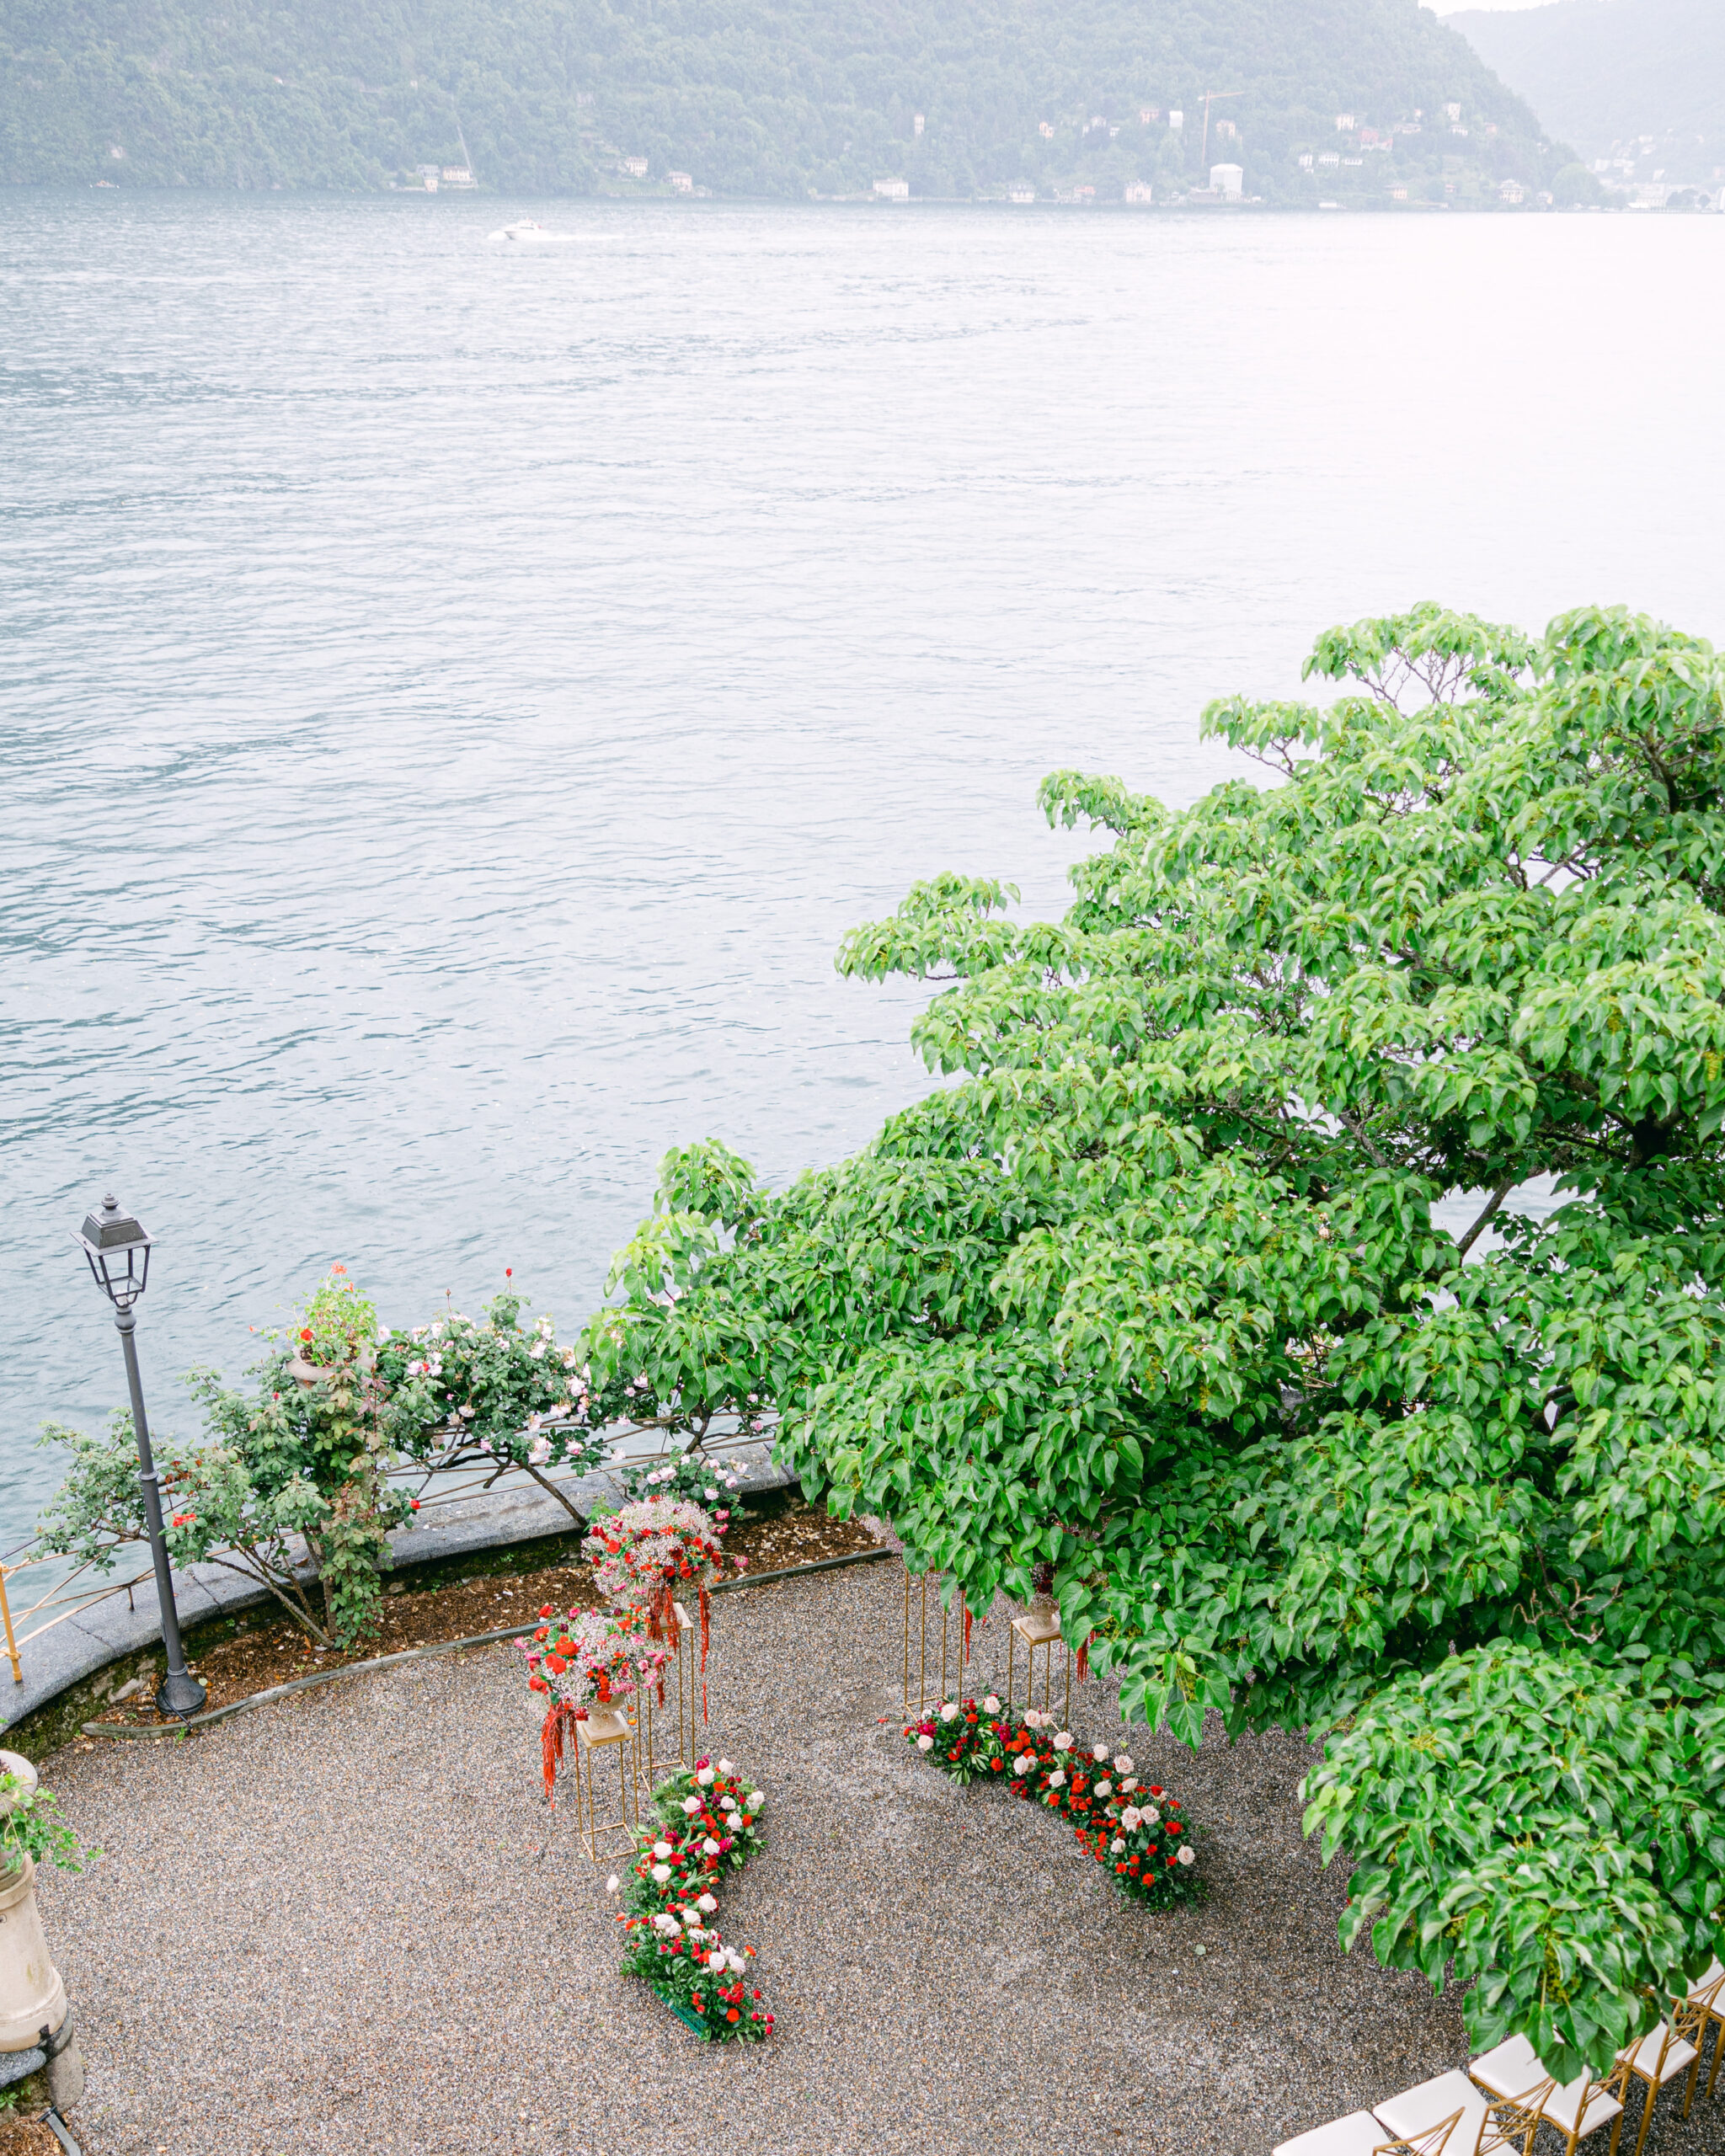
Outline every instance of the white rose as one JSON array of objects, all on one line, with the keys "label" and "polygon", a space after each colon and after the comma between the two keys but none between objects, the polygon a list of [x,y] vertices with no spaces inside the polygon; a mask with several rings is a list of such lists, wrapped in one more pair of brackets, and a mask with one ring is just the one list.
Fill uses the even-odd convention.
[{"label": "white rose", "polygon": [[1106,1743],[1098,1742],[1092,1746],[1092,1756],[1098,1762],[1106,1762],[1108,1758],[1108,1748]]},{"label": "white rose", "polygon": [[960,1710],[956,1703],[948,1702],[942,1705],[939,1710],[940,1717],[943,1721],[949,1721],[957,1716]]},{"label": "white rose", "polygon": [[1135,1771],[1135,1763],[1130,1756],[1123,1753],[1115,1756],[1113,1764],[1118,1771],[1124,1774],[1129,1774]]},{"label": "white rose", "polygon": [[668,1859],[673,1854],[672,1844],[660,1839],[653,1844],[653,1854],[655,1858],[661,1860]]},{"label": "white rose", "polygon": [[670,1912],[663,1912],[654,1915],[652,1920],[654,1928],[666,1933],[674,1933],[680,1928],[677,1918]]},{"label": "white rose", "polygon": [[714,1770],[710,1767],[706,1767],[698,1770],[696,1778],[698,1783],[703,1787],[710,1786],[714,1779]]},{"label": "white rose", "polygon": [[720,1774],[728,1777],[734,1774],[735,1770],[731,1763],[722,1758],[718,1763],[718,1770]]},{"label": "white rose", "polygon": [[1039,1729],[1043,1725],[1045,1718],[1042,1711],[1028,1707],[1023,1716],[1024,1725],[1033,1729]]},{"label": "white rose", "polygon": [[726,1795],[719,1799],[719,1807],[723,1812],[729,1814],[735,1812],[738,1808],[736,1801],[731,1796]]},{"label": "white rose", "polygon": [[1068,1751],[1072,1748],[1073,1741],[1071,1732],[1063,1731],[1057,1733],[1054,1739],[1055,1748],[1061,1753]]},{"label": "white rose", "polygon": [[1033,1763],[1029,1756],[1021,1754],[1015,1760],[1012,1771],[1016,1774],[1022,1774],[1028,1772]]},{"label": "white rose", "polygon": [[1064,1785],[1066,1778],[1063,1770],[1056,1769],[1049,1776],[1049,1786],[1059,1787]]},{"label": "white rose", "polygon": [[750,1793],[748,1801],[750,1811],[758,1812],[764,1806],[765,1800],[763,1792],[757,1790]]},{"label": "white rose", "polygon": [[997,1697],[991,1694],[985,1697],[983,1702],[985,1710],[991,1715],[997,1715],[1000,1710],[1000,1702]]},{"label": "white rose", "polygon": [[1125,1851],[1126,1844],[1123,1838],[1116,1837],[1110,1844],[1110,1853],[1117,1856]]},{"label": "white rose", "polygon": [[721,1970],[726,1966],[726,1956],[722,1950],[715,1950],[707,1956],[707,1967],[716,1972]]},{"label": "white rose", "polygon": [[701,1846],[703,1853],[710,1855],[719,1854],[719,1843],[710,1836],[702,1840]]},{"label": "white rose", "polygon": [[917,1748],[926,1752],[932,1748],[933,1737],[926,1734],[919,1734],[916,1741]]},{"label": "white rose", "polygon": [[745,1958],[734,1950],[726,1950],[727,1962],[734,1973],[743,1973],[746,1967]]},{"label": "white rose", "polygon": [[1143,1814],[1136,1806],[1128,1806],[1121,1812],[1121,1824],[1130,1832],[1136,1829],[1142,1822]]},{"label": "white rose", "polygon": [[698,1814],[702,1809],[702,1799],[692,1796],[682,1801],[682,1809],[686,1816],[693,1816]]},{"label": "white rose", "polygon": [[1178,1853],[1177,1861],[1183,1865],[1189,1865],[1195,1861],[1195,1850],[1188,1844],[1183,1845]]},{"label": "white rose", "polygon": [[1094,1793],[1098,1799],[1106,1799],[1112,1792],[1112,1784],[1108,1779],[1100,1780],[1095,1785]]},{"label": "white rose", "polygon": [[618,1890],[619,1881],[617,1875],[613,1874],[607,1880],[606,1883],[606,1892],[609,1894],[614,1893]]},{"label": "white rose", "polygon": [[1130,1791],[1138,1786],[1135,1777],[1128,1776],[1121,1780],[1118,1786],[1124,1791]]},{"label": "white rose", "polygon": [[670,1868],[667,1864],[660,1863],[652,1867],[651,1876],[654,1882],[662,1885],[669,1881],[671,1876]]},{"label": "white rose", "polygon": [[713,1913],[718,1907],[715,1897],[708,1892],[698,1897],[696,1907],[705,1913]]}]

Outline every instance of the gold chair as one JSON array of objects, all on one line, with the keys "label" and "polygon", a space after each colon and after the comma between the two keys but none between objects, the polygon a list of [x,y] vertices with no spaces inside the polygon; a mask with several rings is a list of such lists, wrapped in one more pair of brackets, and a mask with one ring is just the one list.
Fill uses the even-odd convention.
[{"label": "gold chair", "polygon": [[1448,2156],[1528,2156],[1539,2121],[1542,2101],[1554,2085],[1548,2079],[1514,2099],[1488,2097],[1461,2073],[1454,2069],[1374,2106],[1375,2114],[1384,2127],[1409,2143],[1452,2114],[1458,2121]]},{"label": "gold chair", "polygon": [[1562,2085],[1547,2073],[1525,2037],[1516,2035],[1471,2063],[1468,2070],[1472,2079],[1493,2098],[1519,2105],[1527,2105],[1542,2083],[1547,2089],[1538,2106],[1540,2120],[1553,2127],[1564,2141],[1564,2156],[1574,2156],[1578,2144],[1610,2122],[1613,2127],[1610,2149],[1616,2155],[1630,2071],[1627,2063],[1620,2059],[1609,2075],[1596,2082],[1585,2074]]},{"label": "gold chair", "polygon": [[1359,2111],[1300,2136],[1278,2147],[1274,2156],[1445,2156],[1446,2146],[1464,2114],[1461,2107],[1410,2139],[1389,2132],[1370,2112]]},{"label": "gold chair", "polygon": [[1632,2076],[1647,2084],[1648,2094],[1634,2156],[1641,2156],[1660,2089],[1685,2072],[1688,2077],[1682,2116],[1688,2118],[1709,2013],[1705,2001],[1692,1997],[1670,2005],[1667,2017],[1635,2045],[1618,2054],[1620,2063]]},{"label": "gold chair", "polygon": [[1716,1958],[1704,1975],[1689,1988],[1688,1999],[1702,2003],[1705,2011],[1699,2047],[1705,2051],[1709,2030],[1716,2025],[1721,2032],[1715,2046],[1713,2062],[1708,2075],[1706,2093],[1711,2100],[1722,2057],[1725,2052],[1725,1966]]}]

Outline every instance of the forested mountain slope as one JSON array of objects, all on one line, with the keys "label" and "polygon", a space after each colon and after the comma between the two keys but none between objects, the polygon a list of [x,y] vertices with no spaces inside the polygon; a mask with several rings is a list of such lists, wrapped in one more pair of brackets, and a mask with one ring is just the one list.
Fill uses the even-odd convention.
[{"label": "forested mountain slope", "polygon": [[[649,184],[676,168],[713,190],[796,198],[868,190],[877,177],[903,175],[916,195],[974,195],[1017,181],[1092,185],[1103,200],[1134,179],[1190,186],[1219,158],[1243,165],[1247,190],[1275,200],[1342,193],[1387,197],[1392,164],[1418,196],[1450,162],[1449,194],[1488,195],[1506,176],[1541,184],[1561,162],[1526,105],[1500,85],[1470,46],[1410,0],[304,0],[292,9],[275,0],[0,0],[0,176],[14,182],[113,180],[122,185],[384,187],[423,163],[458,164],[464,137],[481,184],[513,191],[581,192],[613,184],[622,156],[647,157]],[[1397,141],[1393,150],[1338,136],[1340,114]],[[1205,91],[1235,93],[1215,106],[1206,147],[1202,101]],[[1461,106],[1467,136],[1451,136],[1444,107]]]},{"label": "forested mountain slope", "polygon": [[1646,144],[1642,163],[1680,168],[1684,178],[1707,179],[1714,165],[1725,165],[1725,6],[1718,0],[1549,0],[1549,4],[1507,12],[1469,9],[1447,18],[1500,76],[1535,104],[1547,125],[1592,158]]}]

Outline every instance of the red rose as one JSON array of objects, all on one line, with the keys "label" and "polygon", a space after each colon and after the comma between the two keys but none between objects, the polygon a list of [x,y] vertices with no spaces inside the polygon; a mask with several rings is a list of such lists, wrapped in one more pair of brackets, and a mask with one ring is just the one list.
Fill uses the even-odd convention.
[{"label": "red rose", "polygon": [[568,1665],[563,1657],[553,1652],[546,1657],[546,1667],[555,1675],[560,1675],[566,1671]]},{"label": "red rose", "polygon": [[553,1606],[550,1604],[542,1605],[537,1613],[538,1616],[542,1619],[549,1619],[553,1614]]},{"label": "red rose", "polygon": [[734,2006],[727,2009],[727,2020],[730,2023],[735,2024],[740,2018],[739,2009]]}]

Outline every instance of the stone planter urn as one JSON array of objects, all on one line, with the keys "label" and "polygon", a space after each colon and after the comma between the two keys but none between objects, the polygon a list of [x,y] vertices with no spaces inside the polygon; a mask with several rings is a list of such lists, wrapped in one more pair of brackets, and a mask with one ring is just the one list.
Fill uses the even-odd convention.
[{"label": "stone planter urn", "polygon": [[[48,2099],[62,2110],[68,2109],[83,2095],[84,2068],[75,2042],[62,1978],[51,1961],[35,1892],[35,1863],[28,1854],[0,1875],[0,2084],[8,2084],[45,2069]],[[16,1776],[29,1791],[39,1780],[33,1764],[19,1754],[0,1749],[0,1769]],[[0,1817],[13,1810],[17,1793],[0,1794]],[[5,2072],[34,2053],[23,2074]]]}]

